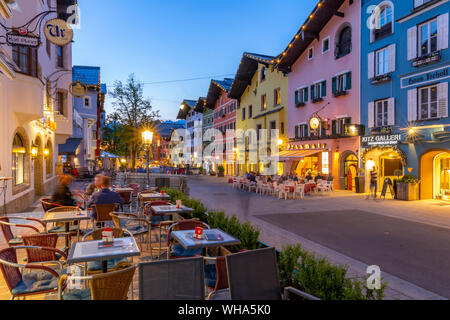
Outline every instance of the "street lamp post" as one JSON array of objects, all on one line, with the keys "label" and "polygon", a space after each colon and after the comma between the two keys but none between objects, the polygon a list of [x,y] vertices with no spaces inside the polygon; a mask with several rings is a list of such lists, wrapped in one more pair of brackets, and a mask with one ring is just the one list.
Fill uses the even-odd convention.
[{"label": "street lamp post", "polygon": [[148,188],[150,188],[150,150],[153,138],[153,132],[149,131],[151,130],[147,130],[142,133],[143,144],[146,146],[147,156],[147,176]]}]

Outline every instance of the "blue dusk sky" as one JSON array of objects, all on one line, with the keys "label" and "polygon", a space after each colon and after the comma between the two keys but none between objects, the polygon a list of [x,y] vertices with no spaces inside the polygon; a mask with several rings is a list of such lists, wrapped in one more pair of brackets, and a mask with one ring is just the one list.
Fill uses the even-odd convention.
[{"label": "blue dusk sky", "polygon": [[[129,1],[113,0],[79,0],[81,15],[81,29],[75,31],[73,51],[73,64],[97,66],[102,67],[102,81],[111,89],[115,80],[126,81],[129,74],[134,73],[139,81],[145,82],[145,96],[151,99],[154,108],[160,110],[162,119],[175,119],[182,99],[196,99],[207,94],[211,78],[233,77],[236,73],[243,51],[271,55],[276,55],[282,52],[316,4],[318,0],[230,0],[226,1],[212,0],[133,0]],[[107,112],[112,112],[111,97],[107,103]],[[198,80],[170,82],[176,80],[195,79],[202,78]]]}]

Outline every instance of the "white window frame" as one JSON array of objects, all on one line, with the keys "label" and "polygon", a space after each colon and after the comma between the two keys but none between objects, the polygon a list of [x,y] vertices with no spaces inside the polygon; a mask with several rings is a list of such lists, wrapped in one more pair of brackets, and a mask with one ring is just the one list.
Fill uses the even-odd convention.
[{"label": "white window frame", "polygon": [[[438,36],[439,29],[438,28],[438,21],[437,17],[427,21],[423,23],[418,25],[417,33],[418,31],[417,40],[418,44],[417,45],[417,55],[418,57],[422,57],[433,53],[439,51]],[[428,44],[427,52],[426,54],[422,54],[422,27],[426,26],[427,25],[428,27],[428,36],[427,34]],[[436,39],[436,51],[431,51],[431,29],[431,25],[433,22],[436,24],[436,28],[437,32],[435,37]]]},{"label": "white window frame", "polygon": [[336,75],[336,88],[337,92],[343,92],[347,90],[346,85],[346,73],[344,73]]},{"label": "white window frame", "polygon": [[[389,73],[389,57],[390,53],[389,51],[389,47],[385,47],[383,48],[375,51],[375,76],[380,76]],[[379,53],[383,53],[383,69],[381,73],[379,68],[380,64]]]},{"label": "white window frame", "polygon": [[[379,100],[375,101],[374,110],[374,118],[374,126],[378,128],[383,127],[387,127],[389,124],[389,99],[381,99],[383,100]],[[380,113],[378,110],[379,104],[382,104],[382,112],[381,110],[382,118],[382,123],[379,123],[378,116]]]},{"label": "white window frame", "polygon": [[[87,96],[86,95],[83,99],[83,107],[87,109],[91,109],[91,104],[92,106],[91,101],[92,103],[91,98],[92,97]],[[86,98],[89,102],[89,104],[87,107],[86,104]]]},{"label": "white window frame", "polygon": [[312,60],[314,57],[314,47],[310,47],[307,52],[308,57],[308,61]]},{"label": "white window frame", "polygon": [[[378,17],[377,18],[377,27],[381,28],[389,23],[393,23],[393,9],[392,5],[386,4],[384,4],[380,9],[380,13]],[[391,10],[391,15],[390,13],[391,18],[390,22],[386,22],[388,21],[388,17],[387,12],[386,12],[388,8]],[[381,19],[383,18],[383,14],[384,14],[385,22],[386,23],[382,24]]]},{"label": "white window frame", "polygon": [[[298,97],[299,97],[298,102],[301,103],[306,103],[306,101],[304,101],[304,95],[305,97],[304,91],[307,90],[308,92],[309,88],[308,86],[303,86],[298,88],[297,87]],[[309,95],[309,92],[308,93]]]},{"label": "white window frame", "polygon": [[[329,52],[331,47],[331,43],[330,36],[327,37],[322,40],[322,54],[328,53]],[[327,40],[328,42],[328,49],[326,50],[324,50],[324,45]]]},{"label": "white window frame", "polygon": [[[432,85],[418,88],[418,97],[417,106],[418,114],[417,116],[418,120],[432,120],[439,119],[439,101],[438,88],[438,84],[434,84]],[[422,95],[425,90],[429,91],[428,92],[428,101],[426,102],[428,111],[428,115],[426,118],[422,118]],[[431,117],[431,106],[433,102],[431,99],[431,89],[435,87],[436,93],[436,101],[434,102],[436,105],[436,115],[435,117]]]}]

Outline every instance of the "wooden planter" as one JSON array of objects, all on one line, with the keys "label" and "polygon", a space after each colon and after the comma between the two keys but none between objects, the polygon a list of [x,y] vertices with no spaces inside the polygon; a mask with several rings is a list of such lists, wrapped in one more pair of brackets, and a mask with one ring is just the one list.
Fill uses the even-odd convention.
[{"label": "wooden planter", "polygon": [[224,172],[219,171],[217,175],[219,177],[224,177]]},{"label": "wooden planter", "polygon": [[397,198],[398,200],[409,201],[413,201],[420,200],[419,189],[419,184],[417,183],[411,184],[413,183],[398,183],[397,190]]}]

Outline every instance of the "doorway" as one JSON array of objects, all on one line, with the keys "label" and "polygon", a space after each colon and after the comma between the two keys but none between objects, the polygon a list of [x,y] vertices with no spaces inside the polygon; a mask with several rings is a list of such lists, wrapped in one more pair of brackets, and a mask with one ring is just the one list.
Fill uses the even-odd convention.
[{"label": "doorway", "polygon": [[350,154],[352,155],[347,156],[344,161],[344,189],[350,191],[355,191],[356,193],[356,188],[355,179],[357,175],[358,167],[358,160],[357,158],[354,154]]},{"label": "doorway", "polygon": [[36,139],[33,147],[37,149],[37,153],[34,160],[34,188],[35,194],[36,196],[40,196],[44,194],[44,172],[43,163],[44,165],[43,144],[42,139],[38,136]]}]

